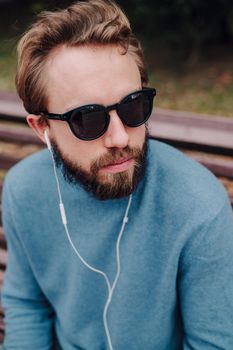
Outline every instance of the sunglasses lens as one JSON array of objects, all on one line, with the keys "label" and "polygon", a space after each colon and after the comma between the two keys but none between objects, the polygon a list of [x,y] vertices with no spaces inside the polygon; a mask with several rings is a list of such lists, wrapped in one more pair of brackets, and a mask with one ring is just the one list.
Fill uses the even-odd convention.
[{"label": "sunglasses lens", "polygon": [[84,140],[93,140],[101,136],[105,131],[108,125],[108,116],[102,106],[96,105],[91,105],[89,106],[85,106],[85,108],[74,110],[71,116],[70,121],[70,125],[72,130],[77,137]]},{"label": "sunglasses lens", "polygon": [[130,127],[135,127],[141,125],[146,122],[151,114],[153,105],[153,99],[154,95],[148,91],[140,91],[132,94],[126,97],[118,106],[118,113],[119,115],[123,120],[126,125]]}]

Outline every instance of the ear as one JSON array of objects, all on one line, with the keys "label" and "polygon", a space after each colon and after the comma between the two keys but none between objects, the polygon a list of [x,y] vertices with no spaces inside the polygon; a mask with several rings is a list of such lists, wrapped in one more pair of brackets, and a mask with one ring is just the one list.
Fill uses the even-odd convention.
[{"label": "ear", "polygon": [[29,114],[26,118],[28,124],[33,130],[40,139],[45,143],[46,143],[44,136],[44,132],[48,126],[48,122],[47,124],[45,119],[45,121],[42,120],[41,122],[41,116],[32,114]]}]

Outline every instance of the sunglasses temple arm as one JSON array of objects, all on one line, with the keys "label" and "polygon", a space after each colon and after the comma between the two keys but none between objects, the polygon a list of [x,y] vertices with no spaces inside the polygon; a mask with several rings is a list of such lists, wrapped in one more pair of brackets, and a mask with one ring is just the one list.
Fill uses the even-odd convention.
[{"label": "sunglasses temple arm", "polygon": [[60,114],[49,113],[43,112],[39,114],[43,116],[44,116],[51,120],[65,120],[67,119],[64,115]]}]

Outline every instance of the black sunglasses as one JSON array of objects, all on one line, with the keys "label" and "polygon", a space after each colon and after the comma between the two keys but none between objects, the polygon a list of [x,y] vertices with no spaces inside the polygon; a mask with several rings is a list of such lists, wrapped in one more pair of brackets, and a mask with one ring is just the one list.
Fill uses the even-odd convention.
[{"label": "black sunglasses", "polygon": [[108,106],[106,106],[95,104],[91,104],[78,107],[63,114],[58,114],[43,112],[41,114],[52,120],[60,120],[68,122],[70,129],[76,137],[82,140],[93,140],[98,138],[105,133],[109,125],[110,120],[109,111],[114,110],[115,109],[122,122],[129,127],[137,127],[145,123],[149,118],[151,114],[153,106],[153,99],[156,94],[156,90],[153,88],[142,88],[144,89],[132,93],[123,98],[119,103]]}]

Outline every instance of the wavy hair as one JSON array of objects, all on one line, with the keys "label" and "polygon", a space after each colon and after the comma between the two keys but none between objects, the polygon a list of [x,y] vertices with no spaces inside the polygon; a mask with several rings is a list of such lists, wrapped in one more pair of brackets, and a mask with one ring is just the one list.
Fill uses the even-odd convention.
[{"label": "wavy hair", "polygon": [[61,45],[66,45],[72,47],[82,45],[95,44],[106,45],[111,44],[120,45],[123,49],[122,54],[129,52],[134,58],[139,69],[143,86],[147,85],[148,79],[142,49],[139,42],[132,32],[129,21],[121,9],[114,1],[106,0],[91,0],[87,1],[79,1],[70,6],[65,9],[53,11],[44,11],[39,15],[37,21],[24,34],[20,40],[17,47],[18,64],[16,78],[16,86],[18,93],[24,104],[25,109],[30,113],[39,114],[39,112],[47,109],[47,94],[45,80],[45,73],[46,64],[51,53],[54,49]]}]

